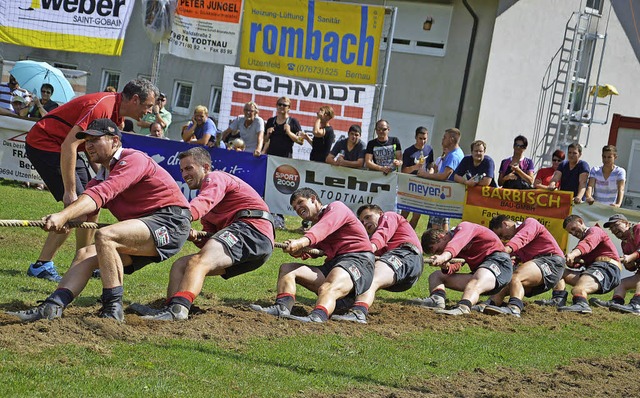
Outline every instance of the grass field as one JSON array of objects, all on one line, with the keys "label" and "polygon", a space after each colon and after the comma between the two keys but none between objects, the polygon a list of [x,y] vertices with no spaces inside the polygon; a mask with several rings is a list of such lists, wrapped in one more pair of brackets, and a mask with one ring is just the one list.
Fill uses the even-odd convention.
[{"label": "grass field", "polygon": [[[274,300],[278,265],[293,260],[278,249],[267,264],[256,271],[227,281],[209,277],[190,320],[182,323],[147,322],[128,314],[124,324],[96,318],[101,287],[99,280],[92,279],[82,295],[67,310],[63,319],[21,324],[3,312],[33,306],[56,288],[52,283],[25,276],[28,265],[36,259],[46,234],[38,228],[0,228],[0,353],[0,377],[3,397],[138,397],[323,397],[516,396],[636,396],[640,388],[640,341],[637,337],[640,318],[596,309],[592,315],[565,314],[528,304],[521,319],[490,317],[479,314],[450,318],[436,315],[428,310],[404,305],[407,299],[429,294],[425,275],[410,291],[399,293],[380,292],[367,325],[332,322],[309,325],[271,317],[248,310],[247,304],[255,302],[267,304]],[[1,181],[0,186],[0,219],[37,219],[59,208],[49,193],[24,188],[16,183]],[[164,297],[171,260],[125,277],[125,302],[157,303]],[[67,269],[74,253],[74,240],[72,236],[55,259],[61,273]],[[316,295],[301,288],[298,292],[295,311],[302,313],[311,310]],[[287,218],[287,226],[293,232],[300,224],[296,217]],[[299,234],[278,230],[277,242]],[[115,222],[111,216],[103,211],[100,222]],[[195,251],[189,242],[180,255]],[[449,300],[459,299],[459,294],[450,293]]]}]

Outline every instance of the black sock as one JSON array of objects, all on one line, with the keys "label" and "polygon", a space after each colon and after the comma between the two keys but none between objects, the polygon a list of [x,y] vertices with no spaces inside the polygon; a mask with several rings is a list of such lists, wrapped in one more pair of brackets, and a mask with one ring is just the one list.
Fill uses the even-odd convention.
[{"label": "black sock", "polygon": [[458,302],[458,305],[464,305],[470,308],[472,307],[472,303],[468,300],[467,299],[463,299]]},{"label": "black sock", "polygon": [[178,304],[183,306],[187,308],[188,309],[190,309],[192,302],[190,302],[187,298],[179,296],[176,296],[172,297],[169,304]]},{"label": "black sock", "polygon": [[640,295],[634,295],[632,299],[630,300],[630,304],[633,304],[640,305]]},{"label": "black sock", "polygon": [[124,290],[123,286],[115,286],[117,287],[109,288],[103,288],[102,297],[103,302],[107,302],[120,301],[122,298],[124,291]]},{"label": "black sock", "polygon": [[328,314],[324,310],[319,308],[315,308],[311,313],[310,315],[313,314],[315,314],[325,322],[328,320]]},{"label": "black sock", "polygon": [[624,305],[624,298],[620,296],[615,295],[612,299],[613,303],[620,304],[620,305]]},{"label": "black sock", "polygon": [[558,298],[559,299],[566,299],[568,296],[568,292],[563,290],[564,291],[553,291],[552,294],[552,298],[554,299]]},{"label": "black sock", "polygon": [[50,302],[65,308],[73,301],[74,297],[73,293],[69,289],[63,288],[59,288],[54,291],[44,302]]},{"label": "black sock", "polygon": [[517,307],[522,311],[524,306],[524,304],[522,300],[518,298],[510,297],[509,301],[508,302],[509,305],[513,305]]},{"label": "black sock", "polygon": [[446,299],[446,293],[445,291],[441,289],[438,289],[431,292],[432,297],[433,296],[438,296],[444,298],[442,299]]},{"label": "black sock", "polygon": [[586,303],[588,303],[586,298],[581,296],[575,296],[574,294],[573,299],[573,304]]},{"label": "black sock", "polygon": [[295,299],[293,296],[289,295],[283,295],[276,298],[276,304],[279,305],[286,307],[290,312],[295,303]]}]

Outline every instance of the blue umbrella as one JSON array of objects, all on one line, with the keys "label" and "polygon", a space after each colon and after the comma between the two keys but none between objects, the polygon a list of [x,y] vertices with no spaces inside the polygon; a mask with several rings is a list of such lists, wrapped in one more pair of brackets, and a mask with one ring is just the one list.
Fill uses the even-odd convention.
[{"label": "blue umbrella", "polygon": [[65,103],[75,97],[75,93],[71,85],[60,70],[45,62],[38,62],[30,60],[17,61],[10,72],[16,79],[21,87],[31,92],[35,92],[39,95],[42,84],[49,83],[55,88],[51,98],[54,102]]}]

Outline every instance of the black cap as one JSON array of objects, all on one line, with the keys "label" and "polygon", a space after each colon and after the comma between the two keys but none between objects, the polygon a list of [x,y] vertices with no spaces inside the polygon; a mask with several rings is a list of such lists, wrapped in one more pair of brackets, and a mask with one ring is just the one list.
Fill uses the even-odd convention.
[{"label": "black cap", "polygon": [[166,98],[166,97],[165,93],[163,93],[161,92],[158,98]]},{"label": "black cap", "polygon": [[87,135],[99,137],[99,136],[108,135],[117,136],[121,139],[121,132],[118,128],[116,124],[110,119],[103,118],[92,121],[84,132],[79,132],[76,134],[76,138],[81,139],[85,139]]},{"label": "black cap", "polygon": [[628,222],[628,220],[624,215],[620,214],[615,214],[611,216],[608,221],[604,223],[604,227],[607,228],[609,228],[618,221],[623,221]]}]

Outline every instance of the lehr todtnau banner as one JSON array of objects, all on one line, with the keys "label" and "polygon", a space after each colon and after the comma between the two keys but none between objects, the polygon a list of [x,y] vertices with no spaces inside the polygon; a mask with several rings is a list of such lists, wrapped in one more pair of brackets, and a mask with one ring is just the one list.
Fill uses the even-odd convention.
[{"label": "lehr todtnau banner", "polygon": [[468,188],[462,219],[468,221],[488,227],[490,220],[501,213],[510,217],[513,221],[521,222],[530,217],[534,218],[547,228],[564,251],[567,245],[567,234],[562,225],[565,218],[571,214],[573,193],[564,191],[530,190],[521,190],[486,187]]},{"label": "lehr todtnau banner", "polygon": [[338,81],[359,84],[375,84],[377,75],[379,51],[385,12],[384,7],[309,0],[294,0],[284,3],[268,0],[246,0],[242,26],[242,45],[240,57],[240,68],[262,70],[276,74],[303,77],[318,80]]},{"label": "lehr todtnau banner", "polygon": [[57,50],[108,55],[121,55],[126,29],[136,0],[3,0],[0,4],[0,41],[16,45]]},{"label": "lehr todtnau banner", "polygon": [[223,1],[203,0],[180,0],[178,2],[171,34],[168,42],[163,43],[162,50],[176,56],[197,61],[231,65],[236,64],[240,30],[240,17],[242,10],[242,0],[227,0]]}]

